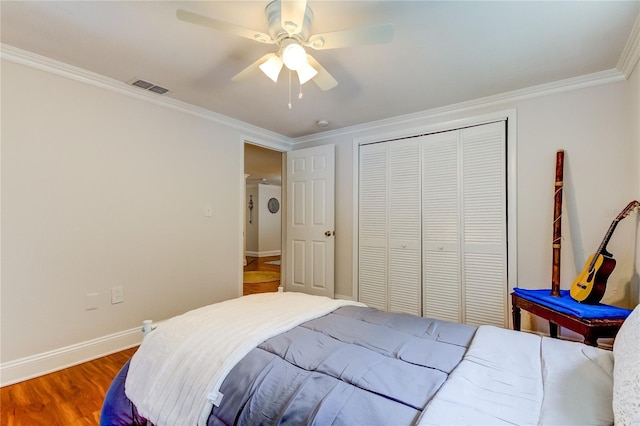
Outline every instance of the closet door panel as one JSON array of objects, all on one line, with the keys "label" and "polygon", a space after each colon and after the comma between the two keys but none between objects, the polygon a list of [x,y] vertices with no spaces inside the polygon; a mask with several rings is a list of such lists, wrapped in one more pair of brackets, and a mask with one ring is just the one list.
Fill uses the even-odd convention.
[{"label": "closet door panel", "polygon": [[423,276],[425,294],[423,295],[424,311],[424,316],[427,317],[456,322],[461,322],[461,305],[460,266],[459,253],[452,251],[435,251],[428,252],[429,260],[423,265],[424,277]]},{"label": "closet door panel", "polygon": [[462,205],[464,280],[464,322],[475,325],[488,324],[502,326],[506,324],[507,289],[506,268],[506,222],[505,217],[506,207],[505,124],[501,122],[461,130],[462,154]]},{"label": "closet door panel", "polygon": [[388,247],[387,225],[388,221],[388,201],[387,154],[388,148],[386,144],[360,146],[359,230],[359,300],[369,306],[384,310],[387,310]]},{"label": "closet door panel", "polygon": [[386,248],[382,247],[378,248],[374,247],[361,247],[360,252],[359,291],[359,301],[371,307],[383,310],[387,310],[387,259],[388,257]]},{"label": "closet door panel", "polygon": [[422,188],[423,278],[422,282],[423,294],[423,316],[454,321],[461,321],[461,299],[459,205],[459,168],[458,153],[459,131],[452,131],[421,137],[423,166],[422,179]]},{"label": "closet door panel", "polygon": [[422,183],[423,193],[422,207],[423,211],[423,242],[428,243],[452,243],[457,245],[459,238],[459,208],[458,147],[459,131],[451,131],[422,137],[423,169]]},{"label": "closet door panel", "polygon": [[419,141],[415,139],[410,139],[389,144],[388,166],[389,188],[389,264],[388,311],[401,312],[421,315],[421,252],[420,248],[421,234],[421,211],[420,176],[421,170]]},{"label": "closet door panel", "polygon": [[392,312],[402,312],[421,316],[421,290],[420,286],[421,274],[420,276],[421,265],[420,250],[395,249],[391,249],[389,263],[389,293],[388,310]]},{"label": "closet door panel", "polygon": [[505,123],[501,122],[402,140],[360,146],[359,231],[359,300],[370,306],[384,310],[404,312],[446,320],[478,325],[487,324],[503,326],[507,323],[506,192],[506,140]]},{"label": "closet door panel", "polygon": [[472,325],[483,325],[487,324],[501,327],[505,327],[505,300],[506,290],[503,284],[504,280],[504,271],[501,254],[475,253],[465,253],[465,272],[464,276],[465,290],[464,294],[465,314],[465,323]]}]

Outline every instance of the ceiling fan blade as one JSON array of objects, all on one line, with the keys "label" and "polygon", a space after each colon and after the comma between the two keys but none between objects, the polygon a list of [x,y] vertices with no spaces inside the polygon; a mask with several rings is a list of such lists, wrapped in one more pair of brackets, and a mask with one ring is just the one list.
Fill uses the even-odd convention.
[{"label": "ceiling fan blade", "polygon": [[302,29],[304,22],[307,0],[280,0],[281,14],[281,27],[286,30],[289,36],[300,33]]},{"label": "ceiling fan blade", "polygon": [[277,57],[276,53],[270,53],[263,56],[259,59],[238,73],[233,77],[232,76],[232,81],[239,82],[243,81],[247,79],[259,71],[260,71],[260,66],[266,62],[273,57]]},{"label": "ceiling fan blade", "polygon": [[178,9],[176,13],[177,18],[183,21],[215,29],[216,30],[264,43],[269,44],[273,44],[276,42],[267,34],[263,33],[232,24],[221,21],[181,9]]},{"label": "ceiling fan blade", "polygon": [[319,34],[312,35],[304,45],[319,50],[341,48],[359,45],[374,44],[379,44],[386,43],[392,40],[394,33],[393,25],[389,23],[381,25]]},{"label": "ceiling fan blade", "polygon": [[311,55],[307,55],[307,61],[318,73],[313,79],[314,83],[316,83],[321,90],[326,91],[336,87],[338,83],[331,74],[318,63]]}]

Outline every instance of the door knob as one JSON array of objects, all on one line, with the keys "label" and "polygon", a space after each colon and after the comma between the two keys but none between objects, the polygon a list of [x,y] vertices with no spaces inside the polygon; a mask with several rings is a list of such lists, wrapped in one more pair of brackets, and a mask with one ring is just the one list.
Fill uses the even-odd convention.
[{"label": "door knob", "polygon": [[331,236],[331,231],[327,231],[323,234],[326,234],[324,235],[328,237]]}]

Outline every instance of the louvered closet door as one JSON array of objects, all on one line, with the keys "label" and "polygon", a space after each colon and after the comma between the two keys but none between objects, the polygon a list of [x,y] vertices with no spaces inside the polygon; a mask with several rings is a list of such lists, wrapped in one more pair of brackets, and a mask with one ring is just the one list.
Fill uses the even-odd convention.
[{"label": "louvered closet door", "polygon": [[360,147],[359,234],[359,300],[369,306],[393,312],[403,312],[421,315],[421,258],[420,149],[419,140],[414,139],[397,142],[373,144]]},{"label": "louvered closet door", "polygon": [[387,309],[388,246],[387,240],[388,206],[388,191],[387,160],[388,144],[383,143],[379,144],[365,145],[360,147],[359,186],[359,301],[369,306],[383,310]]},{"label": "louvered closet door", "polygon": [[420,145],[416,138],[391,143],[389,147],[388,164],[389,194],[388,202],[389,208],[389,265],[388,288],[388,310],[394,312],[402,312],[421,315],[421,242],[421,185],[420,176],[421,172]]},{"label": "louvered closet door", "polygon": [[423,169],[422,180],[423,254],[423,316],[457,322],[463,322],[462,311],[461,265],[460,250],[459,155],[459,131],[451,131],[422,137]]},{"label": "louvered closet door", "polygon": [[506,207],[506,177],[505,122],[500,122],[461,130],[462,158],[462,205],[464,276],[464,322],[473,325],[490,324],[502,327],[506,325],[507,306]]},{"label": "louvered closet door", "polygon": [[359,300],[378,309],[411,313],[440,319],[477,325],[484,324],[506,326],[507,287],[506,230],[506,156],[505,123],[501,122],[403,140],[360,146],[359,255]]}]

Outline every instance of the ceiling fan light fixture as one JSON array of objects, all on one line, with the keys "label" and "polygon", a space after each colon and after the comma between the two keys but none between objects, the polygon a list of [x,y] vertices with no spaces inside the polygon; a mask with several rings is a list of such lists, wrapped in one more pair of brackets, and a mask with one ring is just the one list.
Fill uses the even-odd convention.
[{"label": "ceiling fan light fixture", "polygon": [[318,71],[313,68],[310,64],[306,63],[303,66],[297,70],[296,71],[298,75],[300,85],[304,84],[313,78],[318,74]]},{"label": "ceiling fan light fixture", "polygon": [[274,55],[274,56],[270,57],[267,61],[260,65],[259,67],[263,72],[266,75],[275,82],[277,82],[280,72],[283,66],[283,62],[278,56]]},{"label": "ceiling fan light fixture", "polygon": [[283,49],[282,54],[282,59],[286,67],[291,70],[296,71],[304,66],[307,62],[305,49],[299,44],[294,42],[289,44]]}]

